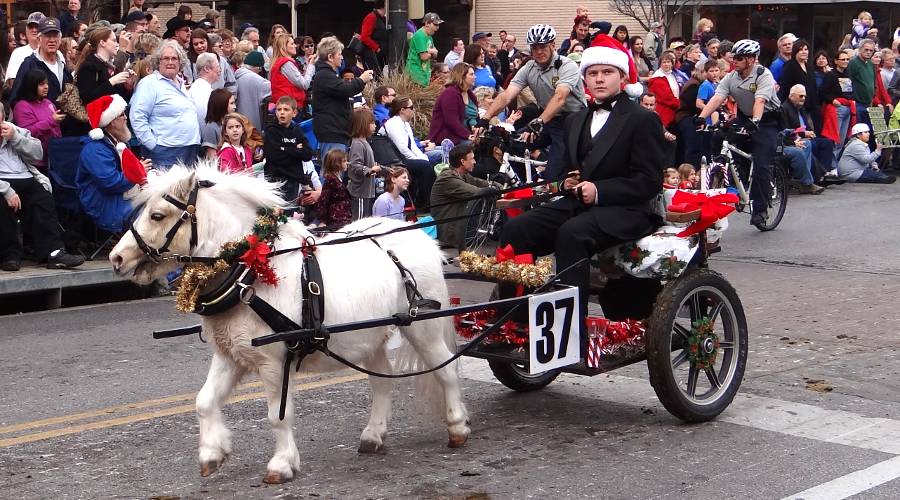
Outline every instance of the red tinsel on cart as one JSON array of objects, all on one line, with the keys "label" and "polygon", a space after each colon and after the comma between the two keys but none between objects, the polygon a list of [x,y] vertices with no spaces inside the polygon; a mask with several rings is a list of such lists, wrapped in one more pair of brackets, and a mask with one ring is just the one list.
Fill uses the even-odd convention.
[{"label": "red tinsel on cart", "polygon": [[646,328],[642,321],[628,319],[621,321],[610,321],[605,318],[588,316],[585,321],[588,332],[587,366],[591,368],[598,368],[603,357],[614,356],[628,358],[639,355],[644,349],[644,336]]}]

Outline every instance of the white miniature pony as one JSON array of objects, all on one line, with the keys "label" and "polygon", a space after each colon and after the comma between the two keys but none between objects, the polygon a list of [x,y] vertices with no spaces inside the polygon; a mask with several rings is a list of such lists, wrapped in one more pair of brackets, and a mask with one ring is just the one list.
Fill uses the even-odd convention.
[{"label": "white miniature pony", "polygon": [[[265,388],[269,419],[276,435],[276,451],[267,466],[266,483],[280,483],[292,479],[300,469],[300,458],[293,434],[294,409],[289,390],[284,421],[279,419],[283,361],[287,350],[281,342],[257,348],[250,345],[253,338],[271,333],[271,329],[246,305],[240,304],[225,312],[201,318],[203,330],[213,341],[214,352],[209,374],[195,401],[200,425],[199,456],[201,475],[207,476],[219,469],[231,451],[230,431],[224,425],[221,408],[235,386],[248,372],[257,372]],[[376,238],[383,250],[369,240],[319,247],[316,251],[324,283],[325,325],[384,317],[408,310],[408,302],[400,273],[385,251],[392,250],[417,280],[422,295],[448,305],[448,293],[442,270],[442,254],[434,242],[421,231],[413,230]],[[198,190],[196,208],[198,241],[193,256],[215,256],[226,241],[238,240],[251,233],[258,208],[284,205],[274,184],[245,175],[229,175],[218,171],[214,162],[201,163],[195,172],[179,166],[151,180],[136,201],[145,205],[133,228],[152,249],[162,247],[167,233],[183,212],[162,197],[167,194],[184,203],[201,178],[216,184]],[[401,350],[400,366],[430,368],[447,360],[455,349],[455,334],[449,317],[417,322],[399,329],[407,348]],[[450,448],[464,445],[470,431],[459,387],[457,362],[424,377],[436,382],[428,392],[419,391],[420,397],[437,398],[430,406],[441,408],[448,431]],[[259,278],[254,285],[258,296],[299,324],[301,317],[301,252],[291,252],[270,259],[279,281],[277,286],[265,285]],[[348,360],[377,372],[389,373],[393,370],[385,349],[391,331],[384,327],[334,334],[328,343],[328,348]],[[109,256],[115,272],[143,285],[151,282],[176,268],[172,261],[152,262],[139,247],[130,231],[120,240]],[[374,396],[370,419],[361,434],[359,452],[372,453],[381,450],[386,436],[391,400],[391,379],[369,377]],[[281,226],[276,249],[298,247],[310,234],[301,223],[293,221]],[[370,218],[348,225],[345,230],[376,234],[405,225],[400,221]],[[308,372],[325,372],[344,366],[318,352],[305,358],[300,367]],[[191,224],[181,224],[168,250],[174,254],[190,255]],[[321,241],[344,237],[339,234]]]}]

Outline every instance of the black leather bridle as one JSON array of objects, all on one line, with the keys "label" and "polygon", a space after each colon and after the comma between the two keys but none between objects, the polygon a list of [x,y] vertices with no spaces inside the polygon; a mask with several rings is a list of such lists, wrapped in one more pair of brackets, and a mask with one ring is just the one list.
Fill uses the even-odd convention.
[{"label": "black leather bridle", "polygon": [[[165,260],[175,260],[179,262],[196,262],[207,259],[191,256],[198,242],[196,211],[196,205],[199,189],[215,186],[213,182],[205,180],[201,180],[196,182],[189,194],[186,203],[166,193],[162,198],[183,211],[178,219],[165,235],[166,239],[163,245],[159,248],[151,247],[140,235],[134,225],[133,221],[129,224],[131,232],[138,246],[148,259],[157,265]],[[186,222],[190,222],[191,230],[189,256],[174,255],[168,256],[170,246],[181,227]]]}]

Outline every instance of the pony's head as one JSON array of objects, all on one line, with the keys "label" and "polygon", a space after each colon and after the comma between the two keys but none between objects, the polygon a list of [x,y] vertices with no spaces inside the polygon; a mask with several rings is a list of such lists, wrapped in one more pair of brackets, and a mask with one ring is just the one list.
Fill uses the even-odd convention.
[{"label": "pony's head", "polygon": [[173,255],[213,257],[224,243],[237,239],[251,232],[259,208],[283,207],[284,203],[279,194],[278,185],[244,174],[231,174],[220,172],[214,160],[202,160],[194,170],[179,165],[162,174],[148,177],[148,183],[134,202],[141,209],[130,230],[121,239],[109,255],[114,271],[121,276],[129,276],[138,284],[148,284],[176,268],[179,264],[168,258]]}]

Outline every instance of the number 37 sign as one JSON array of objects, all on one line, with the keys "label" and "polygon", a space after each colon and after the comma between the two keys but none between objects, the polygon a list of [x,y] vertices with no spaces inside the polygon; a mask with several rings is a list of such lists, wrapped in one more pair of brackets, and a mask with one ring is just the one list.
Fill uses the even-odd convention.
[{"label": "number 37 sign", "polygon": [[580,359],[580,337],[581,314],[577,287],[570,287],[562,290],[531,296],[529,300],[529,349],[530,353],[529,374],[535,374],[577,363]]}]

